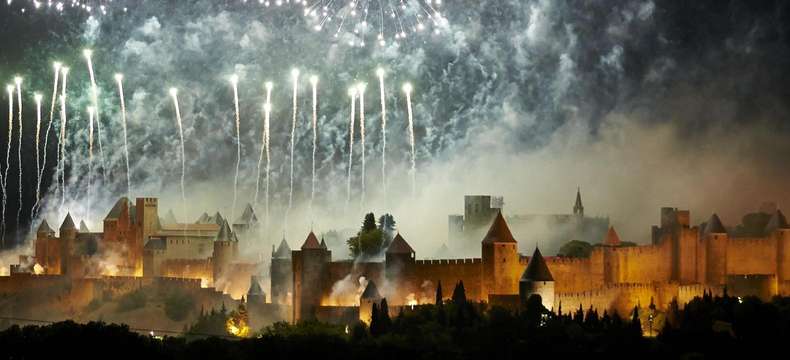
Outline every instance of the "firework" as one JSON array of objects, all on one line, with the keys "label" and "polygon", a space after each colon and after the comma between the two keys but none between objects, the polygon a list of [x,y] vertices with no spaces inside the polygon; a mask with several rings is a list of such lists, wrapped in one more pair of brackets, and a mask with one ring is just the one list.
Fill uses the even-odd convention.
[{"label": "firework", "polygon": [[66,90],[67,78],[69,71],[69,67],[62,67],[61,70],[62,74],[61,91],[60,101],[61,107],[60,113],[61,117],[61,124],[59,146],[59,155],[58,166],[60,167],[61,195],[61,208],[65,203],[67,189],[65,179],[65,156],[66,144],[67,106],[66,108],[67,95]]},{"label": "firework", "polygon": [[88,151],[88,188],[87,211],[86,218],[90,221],[91,213],[91,208],[93,196],[93,189],[92,185],[93,175],[93,150],[94,128],[94,123],[95,109],[92,107],[88,107],[87,110],[89,117]]},{"label": "firework", "polygon": [[94,75],[92,59],[92,50],[86,49],[82,51],[88,67],[91,85],[91,98],[95,114],[96,128],[97,132],[101,166],[102,170],[102,176],[106,179],[106,167],[104,157],[102,142],[102,134],[100,117],[99,113],[98,90]]},{"label": "firework", "polygon": [[231,211],[231,219],[235,219],[235,211],[237,199],[238,180],[241,154],[240,124],[239,104],[238,93],[238,75],[234,74],[229,78],[232,85],[234,102],[235,114],[236,139],[237,145],[237,158],[235,172],[233,194],[233,203]]},{"label": "firework", "polygon": [[361,147],[361,195],[360,204],[364,209],[366,194],[366,150],[365,113],[364,109],[365,105],[364,100],[364,94],[366,86],[363,82],[357,85],[357,92],[359,99],[359,112],[360,120],[359,118]]},{"label": "firework", "polygon": [[[44,141],[43,156],[42,165],[40,170],[39,179],[43,177],[43,173],[46,168],[48,143],[49,135],[50,134],[53,121],[58,87],[58,82],[61,68],[62,64],[56,61],[53,65],[54,69],[54,81],[51,102],[49,120],[46,131],[44,137]],[[59,181],[56,181],[56,192],[58,185]],[[40,186],[40,180],[39,182],[39,188]]]},{"label": "firework", "polygon": [[22,104],[22,93],[21,89],[22,79],[21,77],[15,77],[15,81],[17,97],[18,123],[19,123],[18,140],[18,198],[16,223],[17,235],[18,233],[21,217],[21,212],[23,205],[23,193],[22,189],[23,181],[22,156],[22,142],[23,132],[22,111],[23,113]]},{"label": "firework", "polygon": [[413,124],[412,106],[411,99],[411,93],[413,89],[411,84],[407,83],[403,85],[403,91],[405,92],[407,101],[407,107],[408,125],[409,137],[411,152],[411,166],[412,188],[412,195],[414,196],[416,193],[416,165],[415,144],[415,140]]},{"label": "firework", "polygon": [[379,79],[380,100],[381,114],[381,124],[382,146],[381,152],[382,162],[382,190],[385,202],[387,198],[387,189],[386,158],[386,125],[387,127],[385,92],[384,77],[385,73],[383,69],[379,68],[376,72]]},{"label": "firework", "polygon": [[352,167],[353,163],[353,147],[354,139],[355,119],[356,111],[355,107],[356,103],[357,87],[353,87],[349,89],[349,95],[351,99],[350,124],[349,122],[349,139],[348,162],[347,189],[346,208],[350,202],[351,192]]},{"label": "firework", "polygon": [[173,102],[179,134],[180,143],[181,161],[181,177],[180,182],[182,201],[182,206],[183,216],[186,216],[186,208],[185,185],[185,150],[183,130],[181,115],[177,95],[179,91],[175,88],[170,88],[169,93],[171,95]]},{"label": "firework", "polygon": [[310,81],[312,88],[312,133],[313,137],[312,139],[313,143],[312,152],[312,167],[311,190],[310,207],[312,216],[312,210],[315,194],[315,190],[316,174],[315,170],[316,166],[317,127],[317,86],[318,80],[317,76],[311,76]]},{"label": "firework", "polygon": [[40,146],[39,148],[40,141],[41,119],[41,103],[43,98],[41,94],[35,92],[34,97],[36,105],[36,130],[35,134],[36,168],[36,199],[31,210],[31,221],[35,213],[35,210],[40,200],[41,169],[40,156]]},{"label": "firework", "polygon": [[127,191],[127,198],[131,199],[131,186],[129,164],[129,156],[127,138],[127,120],[123,87],[123,75],[119,73],[114,76],[118,86],[118,92],[120,101],[120,105],[122,125],[124,145],[124,152],[126,169]]},{"label": "firework", "polygon": [[298,86],[299,70],[297,69],[292,70],[293,90],[293,111],[290,144],[290,185],[289,196],[288,211],[290,211],[293,202],[294,162],[295,133],[298,110]]},{"label": "firework", "polygon": [[270,81],[265,83],[266,94],[266,98],[263,105],[264,117],[264,121],[262,135],[261,150],[258,162],[257,171],[255,199],[255,204],[258,205],[259,181],[261,177],[261,166],[264,156],[266,157],[266,165],[265,169],[266,175],[265,191],[266,203],[266,222],[268,225],[269,203],[269,183],[270,161],[269,134],[269,125],[271,109],[271,92],[273,85]]},{"label": "firework", "polygon": [[2,189],[3,193],[2,204],[2,217],[0,225],[2,229],[2,237],[0,240],[5,247],[5,231],[6,225],[5,220],[7,201],[7,189],[8,171],[10,167],[10,160],[11,146],[13,131],[13,107],[14,99],[13,97],[14,89],[13,85],[8,85],[6,88],[9,100],[8,125],[7,147],[6,158],[6,165],[2,182]]}]

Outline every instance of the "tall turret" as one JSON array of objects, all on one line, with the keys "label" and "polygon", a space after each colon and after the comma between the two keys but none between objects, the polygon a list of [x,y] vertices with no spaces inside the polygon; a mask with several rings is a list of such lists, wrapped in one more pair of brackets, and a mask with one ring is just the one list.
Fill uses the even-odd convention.
[{"label": "tall turret", "polygon": [[292,304],[293,281],[292,262],[292,257],[291,250],[285,238],[283,238],[276,249],[272,245],[272,255],[270,268],[271,288],[271,302],[277,304],[288,305]]},{"label": "tall turret", "polygon": [[398,232],[390,243],[385,252],[385,275],[391,285],[390,294],[403,294],[409,293],[399,286],[405,283],[400,279],[410,279],[413,273],[416,255],[414,250]]},{"label": "tall turret", "polygon": [[260,285],[260,280],[258,276],[252,275],[250,281],[250,287],[247,293],[247,300],[246,298],[248,304],[253,304],[257,305],[266,303],[266,294],[262,289]]},{"label": "tall turret", "polygon": [[321,246],[315,234],[311,231],[308,235],[300,250],[292,252],[292,267],[294,283],[293,294],[293,315],[295,323],[302,320],[314,319],[316,307],[320,306],[323,294],[327,281],[329,264],[331,261],[331,251]]},{"label": "tall turret", "polygon": [[517,242],[514,238],[500,210],[496,215],[482,243],[483,282],[482,297],[485,300],[489,294],[512,294],[516,292],[518,288],[519,274],[519,257],[517,251]]},{"label": "tall turret", "polygon": [[551,272],[546,264],[546,261],[541,254],[539,249],[536,247],[523,274],[522,274],[518,284],[518,294],[521,301],[521,306],[526,306],[528,298],[533,295],[539,295],[545,308],[551,310],[554,305],[554,277],[551,276]]},{"label": "tall turret", "polygon": [[63,222],[60,228],[59,253],[60,274],[64,275],[69,273],[71,262],[71,252],[78,232],[70,213],[67,213],[66,217]]},{"label": "tall turret", "polygon": [[46,270],[48,266],[48,248],[49,242],[53,240],[55,234],[54,230],[50,227],[46,220],[43,220],[37,230],[36,235],[35,250],[35,254],[36,262]]},{"label": "tall turret", "polygon": [[370,280],[367,284],[363,292],[360,296],[359,315],[359,320],[370,326],[372,319],[372,309],[373,305],[381,302],[382,298],[374,281]]},{"label": "tall turret", "polygon": [[227,221],[223,221],[219,231],[216,236],[213,244],[214,248],[212,259],[214,287],[219,289],[222,277],[229,268],[231,263],[236,260],[238,253],[238,239],[231,229]]},{"label": "tall turret", "polygon": [[243,233],[254,227],[258,224],[258,220],[253,208],[251,204],[248,203],[245,208],[241,216],[233,221],[233,230],[239,233]]},{"label": "tall turret", "polygon": [[707,222],[702,230],[702,238],[705,250],[705,274],[704,283],[715,285],[724,285],[726,282],[727,244],[729,240],[728,234],[717,214],[714,213]]}]

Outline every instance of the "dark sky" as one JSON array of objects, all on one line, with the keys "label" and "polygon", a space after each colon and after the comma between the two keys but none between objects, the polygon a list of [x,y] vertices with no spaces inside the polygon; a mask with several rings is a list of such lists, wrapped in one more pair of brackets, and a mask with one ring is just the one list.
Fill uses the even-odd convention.
[{"label": "dark sky", "polygon": [[[296,12],[265,13],[250,5],[194,1],[114,2],[131,6],[126,14],[116,8],[90,22],[84,12],[20,11],[31,2],[14,1],[11,7],[0,3],[0,78],[10,83],[16,73],[25,77],[25,139],[23,145],[23,206],[19,225],[28,230],[35,178],[32,89],[42,92],[48,107],[52,81],[51,61],[58,59],[73,67],[69,83],[74,124],[85,124],[87,74],[80,50],[94,48],[96,72],[102,95],[104,140],[109,176],[95,199],[97,209],[105,209],[126,189],[113,73],[123,70],[130,117],[130,148],[136,194],[173,192],[180,174],[171,103],[164,90],[179,85],[183,95],[190,181],[205,185],[225,183],[235,164],[235,132],[231,120],[230,95],[224,78],[234,71],[242,76],[242,114],[258,120],[262,81],[285,78],[293,65],[321,73],[321,132],[318,151],[322,206],[332,210],[345,197],[347,86],[360,79],[375,84],[370,74],[379,65],[387,68],[394,89],[387,95],[395,132],[403,129],[403,95],[394,88],[404,81],[414,82],[418,160],[425,174],[456,168],[472,155],[538,156],[538,163],[547,167],[560,162],[542,153],[559,142],[583,146],[557,150],[556,159],[579,158],[591,148],[603,153],[630,151],[612,142],[613,131],[638,145],[633,151],[645,166],[613,174],[608,156],[585,158],[597,166],[582,180],[573,169],[551,170],[569,186],[548,193],[571,193],[576,185],[600,190],[598,212],[615,217],[638,205],[653,216],[655,201],[624,206],[625,199],[611,195],[625,174],[654,179],[655,198],[686,199],[685,205],[709,211],[725,207],[737,215],[755,209],[750,205],[768,199],[788,205],[788,190],[775,188],[787,181],[790,81],[790,3],[779,1],[445,1],[443,10],[451,25],[442,35],[417,37],[396,46],[355,48],[333,43],[328,32],[315,33]],[[289,126],[288,91],[276,92],[272,147],[278,155],[286,153]],[[526,210],[551,212],[564,205],[530,203],[527,188],[513,180],[513,190],[479,187],[476,180],[458,180],[458,187],[503,192]],[[260,132],[251,125],[240,136],[245,159],[243,187],[252,186]],[[8,239],[16,232],[17,186],[16,134],[13,138],[6,218]],[[713,195],[690,199],[711,189],[712,175],[693,183],[675,184],[677,173],[703,174],[708,167],[732,201],[706,203]],[[388,139],[393,173],[408,166],[407,138],[399,133]],[[377,154],[382,137],[372,130],[368,142],[371,185],[381,182]],[[76,202],[85,188],[85,157],[77,157],[69,166]],[[273,166],[274,197],[283,200],[288,176],[283,154]],[[652,127],[670,127],[672,142],[656,148],[639,148],[653,137]],[[305,201],[309,161],[296,162],[298,201]],[[64,212],[53,205],[50,167],[42,180],[48,211],[55,219]],[[309,154],[311,144],[308,126],[297,129],[297,154]],[[1,99],[0,154],[5,156],[7,95]],[[378,123],[376,86],[368,86],[370,127]],[[74,125],[71,153],[78,153],[85,143],[85,127]],[[560,140],[575,125],[581,137]],[[406,187],[407,180],[392,179],[393,188]],[[54,147],[49,148],[49,165],[54,164]],[[709,149],[728,149],[726,157]],[[495,169],[481,168],[475,171],[492,174]],[[300,106],[310,106],[305,92]],[[620,128],[612,118],[626,118]],[[306,123],[310,116],[304,111],[299,118]],[[509,168],[530,167],[528,161]]]}]

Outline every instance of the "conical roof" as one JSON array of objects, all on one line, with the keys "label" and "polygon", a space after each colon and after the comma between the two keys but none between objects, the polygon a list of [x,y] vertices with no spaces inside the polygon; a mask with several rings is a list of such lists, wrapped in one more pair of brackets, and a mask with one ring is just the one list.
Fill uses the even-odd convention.
[{"label": "conical roof", "polygon": [[121,215],[124,208],[128,208],[130,206],[128,197],[120,197],[116,202],[110,211],[105,218],[105,220],[111,220],[118,219]]},{"label": "conical roof", "polygon": [[610,226],[605,239],[604,241],[604,245],[613,246],[619,246],[621,243],[619,236],[615,230],[613,226]]},{"label": "conical roof", "polygon": [[516,242],[500,210],[495,217],[490,228],[488,232],[483,240],[483,243],[489,243]]},{"label": "conical roof", "polygon": [[42,233],[53,233],[54,231],[49,225],[45,218],[41,223],[37,230],[37,232]]},{"label": "conical roof", "polygon": [[288,244],[287,243],[285,238],[284,237],[274,253],[272,257],[276,259],[290,259],[291,257],[291,250]]},{"label": "conical roof", "polygon": [[536,248],[526,268],[521,277],[521,281],[554,281],[554,280],[542,255],[537,247]]},{"label": "conical roof", "polygon": [[259,283],[258,278],[258,277],[253,275],[252,277],[251,275],[251,280],[250,287],[247,294],[248,298],[250,297],[248,296],[256,296],[265,295]]},{"label": "conical roof", "polygon": [[386,250],[385,254],[412,254],[416,252],[413,249],[398,232]]},{"label": "conical roof", "polygon": [[209,223],[211,218],[208,214],[204,212],[196,221],[196,224],[204,224]]},{"label": "conical roof", "polygon": [[79,231],[82,233],[89,233],[90,231],[85,222],[83,221],[85,220],[81,220],[80,223],[79,227]]},{"label": "conical roof", "polygon": [[765,229],[766,234],[770,234],[777,230],[782,229],[790,229],[786,218],[780,210],[776,210],[770,219]]},{"label": "conical roof", "polygon": [[325,250],[327,249],[327,246],[323,237],[321,238],[320,247]]},{"label": "conical roof", "polygon": [[726,234],[727,232],[718,216],[714,212],[706,224],[704,231],[705,235],[712,234]]},{"label": "conical roof", "polygon": [[223,221],[222,226],[221,224],[220,229],[215,238],[215,241],[238,241],[238,240],[235,234],[231,229],[227,221]]},{"label": "conical roof", "polygon": [[257,216],[255,214],[254,210],[249,202],[245,208],[242,214],[239,218],[234,221],[234,224],[242,224],[249,225],[254,224],[258,222]]},{"label": "conical roof", "polygon": [[581,188],[577,188],[577,191],[576,198],[574,206],[574,210],[578,210],[583,209],[583,206],[581,198],[580,189]]},{"label": "conical roof", "polygon": [[163,224],[171,225],[177,223],[177,220],[172,210],[173,209],[169,209],[165,216],[160,222]]},{"label": "conical roof", "polygon": [[433,257],[437,259],[446,259],[451,257],[452,253],[446,244],[443,243],[435,252]]},{"label": "conical roof", "polygon": [[210,219],[209,223],[211,223],[212,222],[217,224],[218,225],[222,226],[226,221],[219,212],[216,212]]},{"label": "conical roof", "polygon": [[69,212],[67,214],[60,228],[61,230],[66,229],[76,229],[75,224]]},{"label": "conical roof", "polygon": [[301,247],[302,250],[309,249],[321,249],[321,246],[316,236],[313,231],[310,231],[305,241]]},{"label": "conical roof", "polygon": [[360,299],[381,299],[381,296],[374,281],[370,280],[364,290],[360,297]]}]

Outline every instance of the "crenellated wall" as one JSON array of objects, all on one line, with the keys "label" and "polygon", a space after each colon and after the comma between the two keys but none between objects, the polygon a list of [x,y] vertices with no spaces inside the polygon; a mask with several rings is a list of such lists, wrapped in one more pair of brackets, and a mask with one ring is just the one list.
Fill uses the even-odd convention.
[{"label": "crenellated wall", "polygon": [[763,238],[730,238],[727,244],[727,250],[726,273],[730,275],[769,274],[775,274],[777,267],[777,249],[776,240],[773,236]]},{"label": "crenellated wall", "polygon": [[[555,281],[555,292],[561,293],[566,292],[576,292],[592,290],[600,286],[598,281],[594,280],[595,273],[591,270],[592,264],[591,258],[546,257],[546,263]],[[520,263],[522,264],[521,272],[526,268],[529,258],[523,257]]]},{"label": "crenellated wall", "polygon": [[[482,298],[482,259],[478,258],[472,258],[468,259],[415,260],[414,268],[410,279],[405,279],[406,283],[405,288],[409,289],[409,293],[417,294],[426,292],[425,288],[428,283],[432,284],[431,289],[434,290],[438,281],[441,281],[443,288],[443,295],[445,299],[449,299],[455,286],[459,281],[463,281],[467,298],[476,301],[488,300]],[[392,304],[395,305],[403,305],[400,300]],[[428,296],[432,301],[433,297]]]}]

